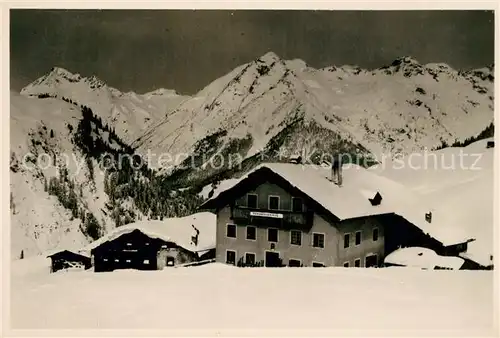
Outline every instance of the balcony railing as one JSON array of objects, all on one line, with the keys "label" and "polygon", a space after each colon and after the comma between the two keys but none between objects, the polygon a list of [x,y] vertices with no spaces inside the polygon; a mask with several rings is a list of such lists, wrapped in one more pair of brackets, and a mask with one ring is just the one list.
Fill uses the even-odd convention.
[{"label": "balcony railing", "polygon": [[241,206],[233,206],[231,209],[231,217],[235,222],[239,222],[251,225],[256,225],[280,227],[304,227],[312,225],[313,213],[311,212],[295,212],[283,210],[276,210],[254,209]]}]

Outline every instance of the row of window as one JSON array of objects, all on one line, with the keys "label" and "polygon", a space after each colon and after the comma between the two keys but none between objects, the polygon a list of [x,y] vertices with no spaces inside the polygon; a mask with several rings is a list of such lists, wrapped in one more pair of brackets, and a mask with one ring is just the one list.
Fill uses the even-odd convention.
[{"label": "row of window", "polygon": [[[351,242],[351,235],[350,233],[346,233],[345,235],[344,233],[344,248],[348,248],[350,246]],[[355,232],[355,246],[359,245],[362,241],[362,231],[360,230]],[[379,232],[378,228],[373,228],[372,231],[372,241],[378,241],[379,233]]]},{"label": "row of window", "polygon": [[[290,230],[290,244],[300,246],[302,245],[302,231],[298,230]],[[312,243],[313,247],[324,248],[325,242],[325,235],[322,233],[313,233]],[[278,243],[278,234],[279,232],[277,228],[268,228],[267,237],[268,242]],[[256,240],[257,234],[257,229],[253,226],[246,226],[246,240]],[[237,238],[237,226],[234,224],[227,224],[226,232],[226,236],[230,238]],[[351,234],[347,232],[344,236],[344,248],[349,248],[351,240]],[[362,231],[356,231],[355,236],[355,246],[360,245],[362,240]],[[377,242],[379,236],[377,227],[372,230],[372,240]]]},{"label": "row of window", "polygon": [[[375,254],[370,254],[365,257],[365,267],[378,266],[378,256]],[[226,250],[226,263],[234,265],[236,264],[236,251],[230,250]],[[245,256],[245,263],[252,265],[256,263],[256,253],[246,252],[244,258]],[[295,259],[291,258],[293,259],[289,259],[288,267],[301,267],[303,262],[299,259]],[[362,259],[358,258],[354,260],[354,267],[361,267],[361,260]],[[313,262],[312,265],[314,267],[324,267],[325,265],[320,262]],[[346,261],[343,265],[345,267],[350,267],[350,262]]]},{"label": "row of window", "polygon": [[[302,231],[298,230],[290,230],[290,243],[293,245],[302,246]],[[321,233],[313,233],[313,247],[324,248],[325,239],[325,235]],[[277,243],[279,239],[279,230],[276,228],[268,228],[267,237],[268,242]],[[227,224],[226,232],[226,236],[230,238],[236,238],[237,236],[236,224]],[[252,226],[246,226],[246,240],[256,240],[256,227]]]},{"label": "row of window", "polygon": [[[365,267],[379,266],[378,265],[378,256],[375,254],[370,254],[365,257]],[[358,258],[354,260],[354,267],[360,267],[361,265],[361,260],[362,259]],[[347,261],[342,265],[345,267],[350,267],[350,263],[351,262]]]},{"label": "row of window", "polygon": [[[280,196],[270,195],[268,197],[268,210],[281,210]],[[291,212],[303,212],[303,202],[301,198],[297,197],[292,197],[292,207]],[[258,194],[247,194],[247,207],[257,209],[259,204],[258,201]]]}]

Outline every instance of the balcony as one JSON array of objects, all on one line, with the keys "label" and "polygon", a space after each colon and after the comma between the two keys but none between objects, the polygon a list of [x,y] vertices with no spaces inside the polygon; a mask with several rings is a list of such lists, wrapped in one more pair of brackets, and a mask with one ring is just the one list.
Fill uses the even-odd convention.
[{"label": "balcony", "polygon": [[313,216],[312,211],[306,212],[295,212],[283,210],[273,210],[253,209],[242,206],[233,206],[231,209],[231,219],[237,223],[241,223],[249,225],[264,226],[269,226],[281,228],[302,228],[312,226]]}]

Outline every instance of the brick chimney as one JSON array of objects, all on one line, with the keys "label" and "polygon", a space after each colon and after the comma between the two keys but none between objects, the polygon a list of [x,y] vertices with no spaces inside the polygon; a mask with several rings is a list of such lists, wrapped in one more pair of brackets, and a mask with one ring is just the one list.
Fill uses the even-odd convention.
[{"label": "brick chimney", "polygon": [[332,156],[331,173],[331,181],[335,184],[339,186],[342,186],[342,168],[341,157],[335,154]]}]

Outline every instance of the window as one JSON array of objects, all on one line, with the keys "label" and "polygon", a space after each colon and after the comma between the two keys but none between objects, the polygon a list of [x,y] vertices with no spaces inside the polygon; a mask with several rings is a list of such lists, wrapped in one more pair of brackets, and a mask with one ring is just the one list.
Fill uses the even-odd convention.
[{"label": "window", "polygon": [[295,212],[302,212],[303,210],[303,206],[302,199],[297,197],[292,197],[292,211]]},{"label": "window", "polygon": [[227,224],[226,235],[227,237],[232,238],[236,238],[236,225],[234,224]]},{"label": "window", "polygon": [[230,264],[235,265],[236,261],[236,253],[235,251],[227,250],[226,253],[226,264]]},{"label": "window", "polygon": [[344,234],[344,248],[348,248],[350,244],[350,234],[348,233],[346,234]]},{"label": "window", "polygon": [[236,251],[228,250],[226,252],[226,264],[230,264],[235,265],[236,263]]},{"label": "window", "polygon": [[256,227],[252,226],[247,226],[246,229],[246,239],[249,240],[256,240]]},{"label": "window", "polygon": [[356,267],[360,267],[360,264],[361,260],[360,259],[356,259],[354,262],[354,266]]},{"label": "window", "polygon": [[349,267],[349,262],[344,262],[343,267],[347,267],[345,268]]},{"label": "window", "polygon": [[362,232],[361,231],[357,231],[355,235],[355,245],[360,245],[361,241]]},{"label": "window", "polygon": [[373,241],[377,241],[379,236],[379,232],[378,228],[374,228],[373,231],[372,235]]},{"label": "window", "polygon": [[290,243],[293,245],[301,246],[302,231],[298,230],[291,230],[290,235]]},{"label": "window", "polygon": [[365,267],[377,267],[378,265],[377,255],[375,254],[370,255],[366,256],[365,261]]},{"label": "window", "polygon": [[271,242],[278,242],[278,229],[274,228],[269,228],[268,231],[268,241]]},{"label": "window", "polygon": [[279,210],[280,208],[280,197],[278,196],[269,196],[269,198],[268,205],[270,210]]},{"label": "window", "polygon": [[317,233],[313,233],[313,247],[320,248],[324,248],[324,239],[325,235],[323,234]]},{"label": "window", "polygon": [[258,198],[257,194],[247,194],[247,207],[250,208],[257,208],[258,202]]},{"label": "window", "polygon": [[144,259],[143,264],[150,264],[150,261],[149,260],[145,260]]},{"label": "window", "polygon": [[255,253],[245,253],[245,263],[250,265],[254,265],[256,260],[256,256]]},{"label": "window", "polygon": [[301,265],[301,261],[297,259],[290,259],[289,262],[289,267],[300,267]]},{"label": "window", "polygon": [[312,265],[314,267],[324,267],[326,266],[322,263],[317,262],[313,262]]}]

